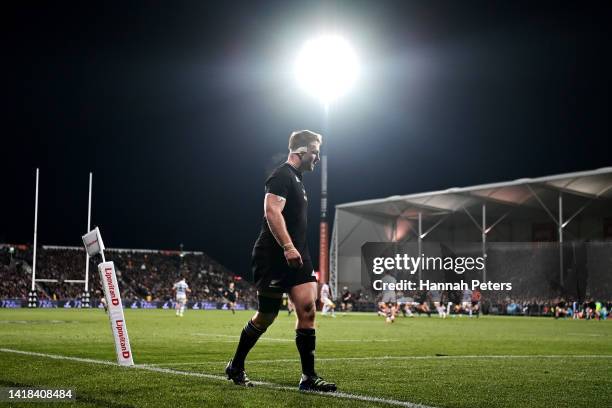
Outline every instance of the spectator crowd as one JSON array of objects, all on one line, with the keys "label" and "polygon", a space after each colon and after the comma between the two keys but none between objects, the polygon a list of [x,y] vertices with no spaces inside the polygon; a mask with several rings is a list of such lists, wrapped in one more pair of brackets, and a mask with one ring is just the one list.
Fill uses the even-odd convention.
[{"label": "spectator crowd", "polygon": [[[173,298],[172,284],[184,277],[191,289],[190,300],[209,302],[222,302],[229,283],[234,281],[239,293],[239,302],[255,307],[257,303],[255,289],[247,282],[202,252],[114,249],[106,249],[106,260],[114,262],[123,300],[165,301]],[[612,308],[612,301],[608,299],[599,300],[588,296],[582,299],[536,297],[526,292],[524,297],[500,291],[488,293],[475,299],[473,293],[413,291],[415,292],[397,292],[398,303],[406,313],[435,313],[440,305],[453,305],[446,308],[450,316],[472,313],[477,302],[477,313],[537,316],[551,316],[557,318],[588,319],[606,319]],[[81,282],[66,282],[72,280],[79,281],[85,278],[85,251],[78,247],[65,247],[43,246],[37,250],[36,273],[37,279],[53,280],[36,282],[36,290],[40,300],[79,299],[82,295],[85,285]],[[0,299],[27,299],[31,286],[33,250],[31,246],[0,244]],[[354,292],[343,286],[336,299],[342,311],[375,311],[379,305],[380,293],[362,288]],[[97,260],[90,260],[89,290],[92,297],[101,297],[101,289],[97,269]]]},{"label": "spectator crowd", "polygon": [[[202,252],[113,249],[105,250],[106,260],[114,262],[122,297],[127,300],[165,301],[173,297],[172,285],[181,278],[185,278],[191,289],[190,300],[217,302],[222,301],[224,292],[230,282],[235,282],[240,294],[239,301],[254,304],[256,300],[256,292],[250,284]],[[83,280],[85,276],[85,250],[77,247],[60,247],[44,246],[37,249],[36,270],[36,279],[57,280],[52,282],[41,281],[35,284],[39,299],[59,300],[80,298],[84,290],[84,284],[80,282],[71,283],[65,281],[76,280]],[[19,245],[0,245],[0,299],[27,299],[31,286],[33,250],[31,246]],[[97,268],[97,261],[90,260],[89,271],[89,289],[92,296],[100,296],[101,290]]]}]

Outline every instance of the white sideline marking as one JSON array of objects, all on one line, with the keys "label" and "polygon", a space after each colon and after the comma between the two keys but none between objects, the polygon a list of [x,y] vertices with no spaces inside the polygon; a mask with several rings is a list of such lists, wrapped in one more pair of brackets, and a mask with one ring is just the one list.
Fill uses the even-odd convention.
[{"label": "white sideline marking", "polygon": [[[353,361],[400,360],[417,360],[440,359],[524,359],[528,358],[551,359],[576,358],[580,359],[585,358],[612,358],[612,355],[453,355],[446,356],[389,356],[367,357],[350,357],[328,358],[317,358],[316,362],[335,361]],[[149,366],[166,366],[185,365],[226,364],[222,361],[209,361],[207,362],[189,362],[161,363],[149,364]],[[248,364],[263,363],[299,362],[299,359],[270,359],[268,360],[263,359],[259,360],[248,360]]]},{"label": "white sideline marking", "polygon": [[344,339],[328,340],[326,339],[322,341],[326,342],[324,343],[331,342],[340,342],[338,343],[347,342],[357,342],[361,343],[380,342],[398,342],[401,340],[397,339]]},{"label": "white sideline marking", "polygon": [[[325,340],[325,342],[358,342],[362,343],[377,342],[398,342],[401,340],[395,339],[367,339],[363,340],[353,339],[338,339],[334,340]],[[238,335],[231,335],[208,333],[193,333],[190,335],[196,336],[217,337],[233,339],[238,339],[241,337]],[[293,339],[279,338],[272,338],[264,336],[257,341],[265,341],[288,342],[293,343],[296,341]]]},{"label": "white sideline marking", "polygon": [[[223,334],[201,333],[192,333],[193,337],[194,336],[219,337],[233,339],[238,339],[241,337],[238,335],[227,335]],[[265,341],[263,340],[272,341],[285,342],[289,342],[293,343],[295,340],[292,339],[280,338],[261,337],[258,341]]]},{"label": "white sideline marking", "polygon": [[[76,357],[24,351],[4,348],[0,348],[1,352],[48,358],[58,360],[64,360],[118,367],[122,369],[137,369],[160,373],[196,377],[227,382],[227,377],[210,374],[182,371],[165,368],[157,367],[150,365],[120,366],[115,362]],[[311,394],[321,395],[319,396],[386,404],[411,408],[435,408],[435,407],[398,400],[368,396],[364,395],[339,392],[330,393],[312,392],[307,392]],[[286,391],[301,392],[295,387],[290,387],[268,382],[252,381],[255,385],[267,388]]]}]

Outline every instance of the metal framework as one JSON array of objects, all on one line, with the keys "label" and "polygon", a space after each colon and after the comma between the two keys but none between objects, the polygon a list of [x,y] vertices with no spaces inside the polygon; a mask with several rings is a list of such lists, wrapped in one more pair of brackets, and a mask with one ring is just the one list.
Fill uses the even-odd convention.
[{"label": "metal framework", "polygon": [[[564,281],[563,270],[563,254],[564,228],[597,199],[612,199],[612,166],[596,170],[579,172],[529,179],[525,179],[460,188],[451,188],[446,190],[391,197],[336,205],[330,252],[331,252],[329,272],[332,291],[336,294],[338,281],[338,242],[341,238],[340,246],[356,229],[357,224],[343,237],[339,237],[338,210],[346,211],[364,215],[368,214],[385,217],[393,220],[392,240],[397,239],[397,218],[417,219],[418,227],[418,250],[421,254],[423,239],[451,215],[463,211],[481,233],[482,253],[485,260],[487,255],[487,235],[516,209],[520,207],[542,208],[556,225],[559,245],[560,274],[559,278],[562,286]],[[564,194],[588,199],[568,217],[564,217]],[[493,223],[487,224],[488,205],[493,205],[501,214]],[[555,215],[551,209],[551,203],[547,204],[541,194],[553,192],[558,196],[552,203],[557,207]],[[441,216],[430,228],[423,232],[423,218],[426,216],[430,217]],[[469,210],[475,207],[481,207],[481,222],[479,223]],[[486,281],[486,262],[482,279]],[[417,216],[405,216],[406,211]]]},{"label": "metal framework", "polygon": [[331,241],[330,248],[330,261],[329,272],[334,271],[334,273],[330,273],[329,278],[329,286],[332,294],[332,298],[337,298],[338,290],[337,267],[338,245],[337,231],[336,227],[338,218],[336,213],[334,216],[334,227],[332,231]]}]

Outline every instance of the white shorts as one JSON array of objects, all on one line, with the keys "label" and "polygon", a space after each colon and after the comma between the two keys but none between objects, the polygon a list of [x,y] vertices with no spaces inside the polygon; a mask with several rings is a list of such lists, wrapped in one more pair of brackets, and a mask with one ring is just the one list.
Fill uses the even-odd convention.
[{"label": "white shorts", "polygon": [[186,296],[184,295],[177,295],[176,298],[176,302],[180,304],[186,304],[187,300]]},{"label": "white shorts", "polygon": [[323,305],[328,306],[334,306],[334,304],[331,299],[330,299],[326,297],[320,299]]},{"label": "white shorts", "polygon": [[384,303],[396,303],[396,296],[395,292],[385,292],[382,297],[381,302]]}]

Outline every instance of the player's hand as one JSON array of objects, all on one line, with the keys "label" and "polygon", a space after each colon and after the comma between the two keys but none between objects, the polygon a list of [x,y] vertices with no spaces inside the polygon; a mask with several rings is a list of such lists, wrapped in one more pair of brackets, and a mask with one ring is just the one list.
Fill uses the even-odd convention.
[{"label": "player's hand", "polygon": [[296,248],[290,248],[284,251],[284,255],[289,266],[289,267],[294,268],[300,268],[304,265],[303,264],[302,258],[299,252]]}]

